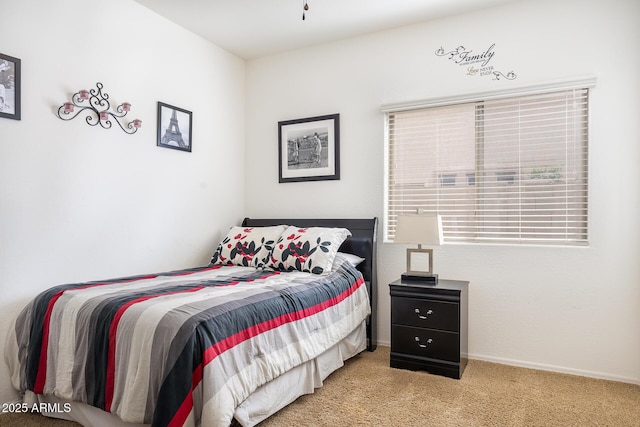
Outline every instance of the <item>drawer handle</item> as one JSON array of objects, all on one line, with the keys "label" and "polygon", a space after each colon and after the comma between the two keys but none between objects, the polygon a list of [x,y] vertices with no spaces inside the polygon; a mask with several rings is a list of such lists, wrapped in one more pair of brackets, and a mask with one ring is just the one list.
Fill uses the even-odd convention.
[{"label": "drawer handle", "polygon": [[422,348],[426,348],[428,344],[430,344],[434,341],[431,338],[427,339],[426,344],[421,344],[420,342],[420,338],[416,336],[415,339],[415,340],[418,344],[418,346]]},{"label": "drawer handle", "polygon": [[427,316],[421,315],[420,313],[420,309],[416,308],[415,307],[415,312],[421,320],[426,320],[429,315],[433,314],[433,310],[429,309],[426,313]]}]

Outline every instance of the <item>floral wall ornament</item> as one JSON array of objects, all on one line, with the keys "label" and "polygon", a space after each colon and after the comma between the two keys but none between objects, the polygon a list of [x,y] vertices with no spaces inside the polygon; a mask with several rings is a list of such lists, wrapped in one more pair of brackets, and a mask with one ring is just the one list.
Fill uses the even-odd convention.
[{"label": "floral wall ornament", "polygon": [[502,79],[513,80],[518,76],[512,71],[505,73],[494,69],[494,66],[489,64],[496,54],[494,50],[496,44],[494,43],[482,52],[475,52],[471,49],[467,49],[461,45],[454,49],[448,51],[441,47],[435,51],[435,55],[444,57],[461,66],[466,66],[466,76],[492,76],[493,80],[498,80]]},{"label": "floral wall ornament", "polygon": [[103,84],[99,82],[95,84],[97,88],[89,90],[83,89],[73,95],[70,102],[66,102],[58,108],[57,114],[60,119],[67,121],[72,120],[82,113],[86,113],[85,122],[92,126],[99,125],[108,130],[112,125],[112,120],[116,122],[125,133],[132,134],[136,132],[142,125],[142,121],[137,118],[124,125],[121,121],[129,112],[132,105],[128,102],[124,102],[112,110],[109,100],[109,96],[106,92],[102,92]]}]

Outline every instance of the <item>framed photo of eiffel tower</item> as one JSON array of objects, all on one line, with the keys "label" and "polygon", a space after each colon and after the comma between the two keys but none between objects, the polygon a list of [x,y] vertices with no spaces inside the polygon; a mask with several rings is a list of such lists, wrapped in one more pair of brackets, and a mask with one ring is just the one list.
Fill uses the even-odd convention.
[{"label": "framed photo of eiffel tower", "polygon": [[190,152],[192,151],[192,112],[188,111],[184,109],[160,102],[158,102],[158,115],[157,142],[157,146],[167,148]]}]

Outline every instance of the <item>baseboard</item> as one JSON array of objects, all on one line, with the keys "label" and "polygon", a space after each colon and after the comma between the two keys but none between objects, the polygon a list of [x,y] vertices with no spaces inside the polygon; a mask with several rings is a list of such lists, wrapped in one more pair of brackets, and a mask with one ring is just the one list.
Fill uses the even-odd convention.
[{"label": "baseboard", "polygon": [[[609,374],[600,372],[576,369],[552,365],[530,362],[511,359],[488,356],[477,354],[467,354],[468,359],[485,361],[495,363],[519,367],[553,372],[581,376],[606,380],[640,385],[640,379]],[[376,343],[380,346],[390,347],[390,341],[381,340]]]},{"label": "baseboard", "polygon": [[511,359],[494,357],[476,354],[469,354],[467,358],[501,364],[519,367],[553,372],[580,376],[606,380],[640,385],[640,379],[627,377],[614,375],[601,372],[591,371],[538,363],[522,361]]}]

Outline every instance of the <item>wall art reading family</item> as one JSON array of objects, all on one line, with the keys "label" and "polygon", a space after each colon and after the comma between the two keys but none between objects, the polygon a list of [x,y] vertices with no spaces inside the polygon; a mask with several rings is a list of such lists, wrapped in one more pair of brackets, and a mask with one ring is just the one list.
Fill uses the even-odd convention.
[{"label": "wall art reading family", "polygon": [[0,117],[18,120],[21,119],[21,65],[21,60],[10,56],[6,55],[0,53]]},{"label": "wall art reading family", "polygon": [[496,52],[494,51],[495,43],[486,49],[480,52],[474,51],[471,49],[467,49],[463,46],[458,46],[456,49],[448,51],[441,47],[435,51],[435,55],[446,57],[458,65],[466,67],[466,75],[471,76],[492,76],[493,80],[499,80],[503,79],[512,80],[516,78],[516,74],[512,71],[504,73],[495,69],[490,63]]},{"label": "wall art reading family", "polygon": [[340,180],[339,153],[339,114],[321,116],[278,122],[279,152],[279,183],[306,181],[329,180]]}]

